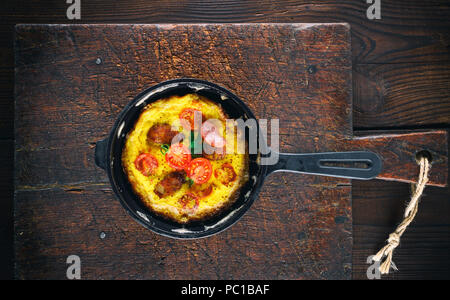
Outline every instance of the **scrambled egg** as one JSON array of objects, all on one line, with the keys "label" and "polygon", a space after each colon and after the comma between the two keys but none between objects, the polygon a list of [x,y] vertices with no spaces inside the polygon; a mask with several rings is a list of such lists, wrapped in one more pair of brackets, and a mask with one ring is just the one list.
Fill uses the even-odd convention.
[{"label": "scrambled egg", "polygon": [[[248,154],[227,153],[221,160],[210,160],[213,168],[212,174],[209,180],[201,185],[195,184],[191,185],[189,181],[184,182],[181,188],[171,195],[160,198],[155,192],[155,186],[168,174],[175,170],[168,165],[160,145],[148,140],[147,133],[152,126],[159,123],[167,123],[172,125],[172,129],[178,130],[188,136],[190,132],[186,132],[179,120],[179,115],[184,108],[193,108],[202,112],[204,120],[217,119],[223,124],[222,135],[227,142],[227,148],[230,139],[234,139],[234,149],[237,150],[237,138],[233,133],[232,137],[226,137],[226,125],[225,121],[227,117],[221,106],[197,94],[189,94],[182,96],[173,96],[159,100],[146,106],[143,110],[134,127],[128,134],[122,156],[123,167],[134,191],[151,211],[179,223],[203,220],[219,212],[228,207],[237,199],[239,190],[248,179]],[[149,177],[143,175],[135,166],[135,160],[141,153],[150,153],[158,160],[158,166]],[[210,186],[212,187],[212,192],[207,196],[199,198],[198,207],[193,211],[186,212],[180,200],[186,193],[194,193]],[[223,184],[215,175],[215,170],[219,169],[226,163],[232,166],[236,174],[236,179],[228,184]]]}]

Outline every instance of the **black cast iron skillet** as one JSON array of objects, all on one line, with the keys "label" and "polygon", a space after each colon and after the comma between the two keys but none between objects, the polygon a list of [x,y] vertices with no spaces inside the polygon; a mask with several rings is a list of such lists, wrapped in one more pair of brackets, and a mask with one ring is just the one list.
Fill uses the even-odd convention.
[{"label": "black cast iron skillet", "polygon": [[[264,151],[259,151],[263,145],[259,145],[257,154],[249,154],[249,179],[240,192],[238,200],[228,209],[216,216],[204,221],[181,225],[156,215],[146,208],[134,193],[123,170],[121,156],[127,134],[133,127],[143,108],[148,104],[162,98],[177,94],[198,93],[220,104],[231,119],[256,119],[251,110],[234,94],[222,87],[206,81],[194,79],[177,79],[163,82],[149,88],[140,94],[123,109],[111,131],[109,137],[97,143],[95,151],[95,161],[98,166],[106,170],[113,189],[121,204],[132,217],[145,227],[159,234],[174,238],[189,239],[205,237],[215,234],[231,226],[249,209],[259,192],[266,176],[274,172],[283,171],[367,180],[373,178],[381,172],[381,159],[374,153],[365,151],[299,154],[289,154],[279,153],[279,161],[273,165],[260,165]],[[328,166],[323,162],[365,163],[365,168]],[[260,135],[260,129],[257,123],[257,131]]]}]

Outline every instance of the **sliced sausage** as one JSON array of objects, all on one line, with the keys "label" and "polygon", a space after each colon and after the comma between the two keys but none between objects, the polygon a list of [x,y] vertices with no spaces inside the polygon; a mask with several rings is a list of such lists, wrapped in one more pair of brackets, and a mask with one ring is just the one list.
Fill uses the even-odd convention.
[{"label": "sliced sausage", "polygon": [[175,171],[177,172],[172,172],[165,176],[155,187],[155,188],[154,192],[161,198],[172,195],[173,194],[181,188],[183,183],[185,182],[185,177],[186,175],[184,171]]},{"label": "sliced sausage", "polygon": [[179,132],[171,130],[171,125],[170,125],[166,123],[159,123],[154,125],[149,129],[149,130],[147,134],[148,139],[153,142],[159,144],[170,144],[172,140],[178,133]]}]

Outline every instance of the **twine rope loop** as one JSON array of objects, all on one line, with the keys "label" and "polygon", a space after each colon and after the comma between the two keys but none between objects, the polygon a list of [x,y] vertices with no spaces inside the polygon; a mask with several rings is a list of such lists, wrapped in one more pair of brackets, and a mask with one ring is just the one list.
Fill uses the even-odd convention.
[{"label": "twine rope loop", "polygon": [[412,186],[412,194],[411,199],[405,210],[403,221],[398,225],[395,231],[390,234],[386,245],[373,256],[373,261],[381,262],[384,257],[384,261],[380,265],[379,270],[381,274],[388,274],[391,266],[395,268],[392,259],[394,250],[397,248],[400,243],[400,238],[412,221],[417,213],[419,200],[428,181],[428,176],[431,166],[429,159],[423,156],[418,159],[418,163],[420,167],[418,183],[414,186]]}]

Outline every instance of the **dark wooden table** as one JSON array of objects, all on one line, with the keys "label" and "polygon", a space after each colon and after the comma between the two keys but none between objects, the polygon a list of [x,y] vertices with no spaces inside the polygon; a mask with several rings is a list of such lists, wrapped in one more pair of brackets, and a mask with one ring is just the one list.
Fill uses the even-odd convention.
[{"label": "dark wooden table", "polygon": [[[315,1],[305,3],[301,1],[228,1],[220,5],[207,0],[200,3],[177,1],[161,1],[150,6],[137,1],[98,1],[83,3],[81,23],[172,23],[227,22],[349,22],[352,28],[354,125],[354,131],[418,129],[448,129],[450,125],[450,52],[449,47],[450,9],[446,1],[426,2],[409,0],[400,5],[394,1],[382,1],[382,20],[367,20],[365,13],[367,6],[363,1],[347,1],[339,4]],[[0,34],[1,71],[0,86],[0,150],[3,168],[0,172],[1,239],[2,277],[11,277],[13,260],[12,205],[13,116],[13,92],[14,64],[12,44],[13,23],[68,23],[65,14],[66,6],[64,2],[32,3],[25,1],[7,1],[2,3]],[[449,278],[450,256],[450,193],[448,188],[428,187],[422,200],[417,218],[404,235],[401,246],[396,250],[394,259],[400,271],[385,278]],[[401,218],[404,203],[409,199],[409,186],[405,184],[380,181],[361,182],[355,181],[353,185],[353,278],[366,279],[366,258],[377,250]]]}]

